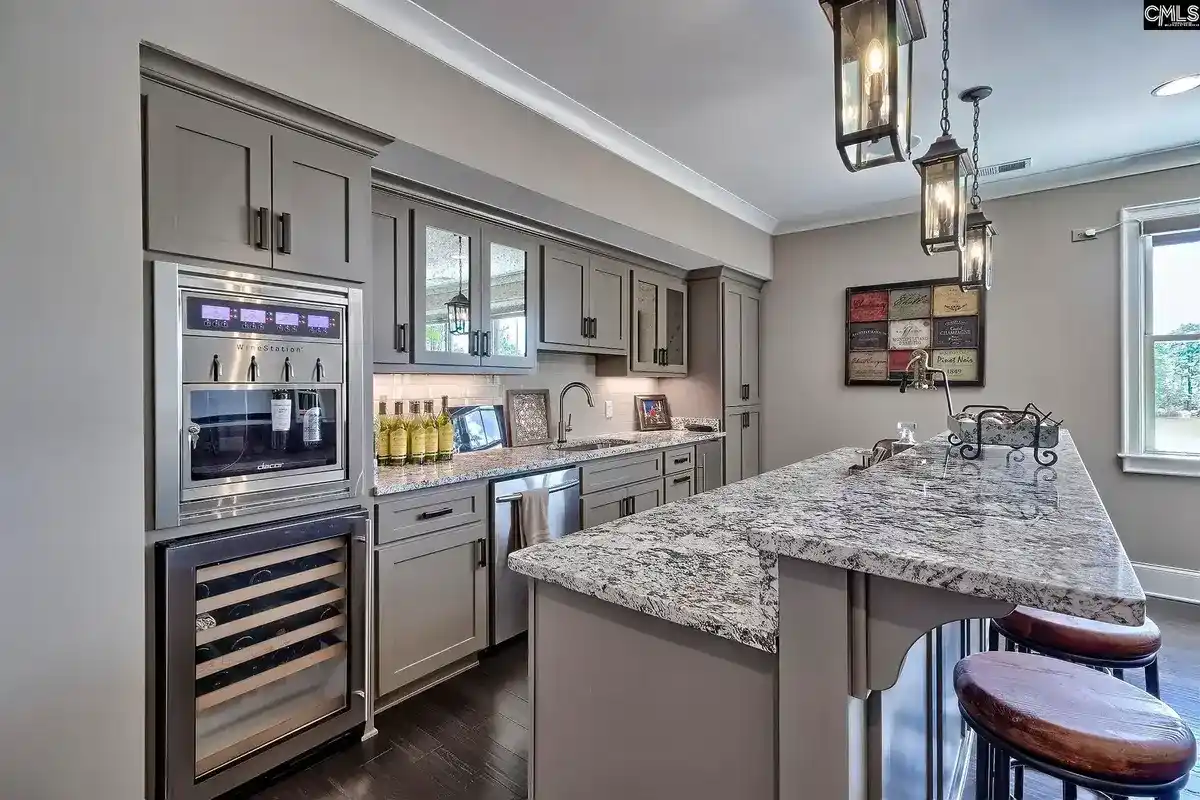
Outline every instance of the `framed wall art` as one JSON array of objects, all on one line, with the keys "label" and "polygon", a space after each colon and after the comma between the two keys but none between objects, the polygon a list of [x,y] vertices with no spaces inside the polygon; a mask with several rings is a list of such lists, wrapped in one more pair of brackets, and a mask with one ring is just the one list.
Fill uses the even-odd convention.
[{"label": "framed wall art", "polygon": [[509,447],[517,447],[550,443],[551,439],[549,413],[549,389],[510,389],[506,391],[505,404],[508,432]]},{"label": "framed wall art", "polygon": [[897,386],[914,349],[929,351],[931,368],[946,370],[952,385],[984,387],[985,293],[977,291],[962,291],[956,278],[941,279],[854,287],[846,289],[845,324],[845,386]]},{"label": "framed wall art", "polygon": [[669,405],[666,395],[662,394],[654,394],[652,395],[635,395],[635,409],[637,426],[639,431],[647,431],[670,430],[672,426]]}]

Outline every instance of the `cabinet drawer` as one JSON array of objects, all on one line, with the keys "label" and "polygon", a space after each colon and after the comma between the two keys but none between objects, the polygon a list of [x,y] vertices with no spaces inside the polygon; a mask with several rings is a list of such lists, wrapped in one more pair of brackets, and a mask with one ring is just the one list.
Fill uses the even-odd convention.
[{"label": "cabinet drawer", "polygon": [[392,500],[382,501],[377,504],[377,545],[443,530],[486,519],[486,482],[474,482],[467,484],[421,491]]},{"label": "cabinet drawer", "polygon": [[662,451],[651,452],[581,464],[581,490],[583,494],[610,489],[662,476]]},{"label": "cabinet drawer", "polygon": [[695,446],[686,447],[666,450],[664,456],[664,472],[668,475],[693,471],[695,459]]},{"label": "cabinet drawer", "polygon": [[687,472],[668,476],[664,478],[664,502],[667,503],[686,498],[694,495],[694,474],[691,470]]}]

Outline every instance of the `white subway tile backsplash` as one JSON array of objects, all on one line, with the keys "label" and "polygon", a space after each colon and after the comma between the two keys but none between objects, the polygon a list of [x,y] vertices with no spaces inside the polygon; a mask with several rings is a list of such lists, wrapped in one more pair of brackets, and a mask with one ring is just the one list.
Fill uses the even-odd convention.
[{"label": "white subway tile backsplash", "polygon": [[[595,376],[594,356],[551,353],[539,353],[537,372],[527,375],[378,374],[374,376],[374,394],[376,401],[386,398],[390,406],[397,400],[439,399],[443,395],[449,396],[451,405],[485,404],[504,404],[506,389],[546,388],[550,391],[552,425],[557,425],[557,403],[559,393],[568,382],[581,381],[592,389],[595,407],[589,409],[583,392],[574,390],[566,398],[563,412],[572,415],[573,436],[578,437],[635,430],[634,395],[663,392],[658,379],[637,377],[605,378]],[[607,399],[614,403],[614,417],[610,420],[604,418],[604,403]]]}]

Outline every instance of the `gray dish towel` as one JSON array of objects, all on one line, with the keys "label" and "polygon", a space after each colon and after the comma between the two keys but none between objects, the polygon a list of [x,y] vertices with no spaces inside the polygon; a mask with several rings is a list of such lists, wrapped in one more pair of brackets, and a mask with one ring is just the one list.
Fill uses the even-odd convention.
[{"label": "gray dish towel", "polygon": [[517,521],[518,525],[517,549],[545,542],[550,540],[549,515],[549,489],[540,488],[519,492]]}]

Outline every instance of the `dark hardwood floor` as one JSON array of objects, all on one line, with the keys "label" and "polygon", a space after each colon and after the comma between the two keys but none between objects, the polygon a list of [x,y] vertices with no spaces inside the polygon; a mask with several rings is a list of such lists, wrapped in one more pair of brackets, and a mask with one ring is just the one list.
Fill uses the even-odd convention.
[{"label": "dark hardwood floor", "polygon": [[[480,666],[375,717],[380,734],[368,742],[353,744],[253,795],[254,800],[509,800],[526,797],[529,713],[525,642],[522,638],[485,657]],[[1149,612],[1163,630],[1164,644],[1160,667],[1163,698],[1196,730],[1200,732],[1200,607],[1151,599]],[[1034,773],[1026,773],[1026,800],[1056,800],[1061,797],[1061,785]],[[1183,797],[1200,799],[1200,772],[1197,768]],[[1140,671],[1126,678],[1142,686]],[[969,784],[963,798],[973,798],[973,788]]]}]

